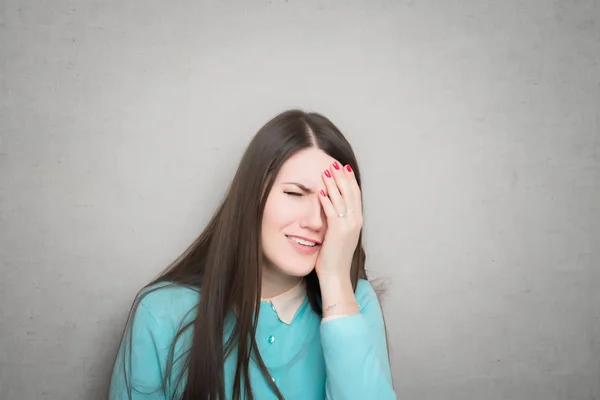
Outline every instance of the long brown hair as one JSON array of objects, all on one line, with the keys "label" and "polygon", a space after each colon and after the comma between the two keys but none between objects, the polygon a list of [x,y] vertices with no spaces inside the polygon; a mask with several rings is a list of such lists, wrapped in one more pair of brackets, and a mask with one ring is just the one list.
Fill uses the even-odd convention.
[{"label": "long brown hair", "polygon": [[[225,197],[208,224],[194,243],[156,279],[147,285],[138,295],[130,312],[130,321],[143,297],[165,285],[153,288],[155,284],[181,285],[201,291],[195,319],[180,328],[172,344],[163,379],[163,390],[174,369],[174,363],[182,363],[181,371],[176,378],[176,388],[182,389],[180,399],[225,399],[224,361],[237,345],[237,362],[232,394],[233,399],[254,398],[249,377],[249,363],[251,359],[255,361],[279,399],[284,398],[272,379],[259,353],[255,338],[261,294],[261,268],[264,264],[260,241],[262,216],[266,200],[278,172],[286,160],[300,150],[317,147],[344,165],[351,164],[360,187],[361,181],[359,168],[352,147],[335,125],[327,118],[317,113],[309,113],[299,110],[289,110],[278,115],[264,125],[248,145]],[[320,286],[314,269],[306,278],[306,290],[311,307],[316,314],[322,315]],[[364,267],[365,259],[361,233],[353,258],[351,269],[351,280],[355,290],[359,278],[367,279]],[[191,347],[179,359],[174,358],[175,344],[189,328],[193,330]],[[226,323],[233,309],[236,315],[230,339],[223,344]],[[123,337],[131,340],[131,323],[128,323]],[[174,400],[179,391],[173,390]]]}]

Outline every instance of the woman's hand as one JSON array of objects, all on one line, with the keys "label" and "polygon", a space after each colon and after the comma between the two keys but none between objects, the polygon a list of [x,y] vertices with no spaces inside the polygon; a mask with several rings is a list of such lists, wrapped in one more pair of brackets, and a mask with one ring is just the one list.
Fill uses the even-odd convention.
[{"label": "woman's hand", "polygon": [[361,194],[360,189],[350,165],[342,167],[338,162],[334,162],[328,170],[324,171],[322,176],[326,187],[326,192],[321,191],[319,198],[327,219],[327,231],[317,259],[315,268],[319,279],[323,301],[324,315],[334,315],[338,311],[347,314],[358,313],[350,279],[350,272],[353,256],[363,224]]},{"label": "woman's hand", "polygon": [[316,271],[319,278],[343,278],[349,276],[352,259],[363,224],[360,189],[350,165],[342,167],[338,162],[334,162],[328,170],[324,171],[322,175],[326,188],[326,192],[321,191],[319,198],[327,219],[327,231],[316,262]]}]

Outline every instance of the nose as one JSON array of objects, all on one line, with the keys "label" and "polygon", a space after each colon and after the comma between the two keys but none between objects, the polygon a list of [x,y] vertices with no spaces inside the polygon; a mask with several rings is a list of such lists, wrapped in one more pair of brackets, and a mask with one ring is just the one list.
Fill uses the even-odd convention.
[{"label": "nose", "polygon": [[307,203],[305,211],[303,214],[303,218],[301,222],[301,227],[309,229],[315,231],[320,231],[323,227],[326,221],[326,217],[320,203],[319,199],[315,197],[315,198],[308,202]]}]

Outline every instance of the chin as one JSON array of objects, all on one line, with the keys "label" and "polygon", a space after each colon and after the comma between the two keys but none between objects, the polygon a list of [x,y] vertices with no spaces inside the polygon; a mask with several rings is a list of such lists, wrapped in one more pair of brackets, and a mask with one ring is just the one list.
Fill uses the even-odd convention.
[{"label": "chin", "polygon": [[280,267],[276,268],[284,274],[289,276],[300,277],[304,277],[311,273],[315,269],[314,265],[288,265],[282,268]]}]

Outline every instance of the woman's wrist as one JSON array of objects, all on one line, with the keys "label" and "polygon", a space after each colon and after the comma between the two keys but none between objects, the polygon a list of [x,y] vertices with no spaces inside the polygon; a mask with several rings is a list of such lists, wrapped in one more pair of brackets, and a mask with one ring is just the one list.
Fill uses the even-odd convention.
[{"label": "woman's wrist", "polygon": [[338,315],[350,315],[359,313],[358,307],[350,278],[349,276],[345,277],[334,275],[328,276],[319,276],[319,282],[321,290],[323,317]]}]

